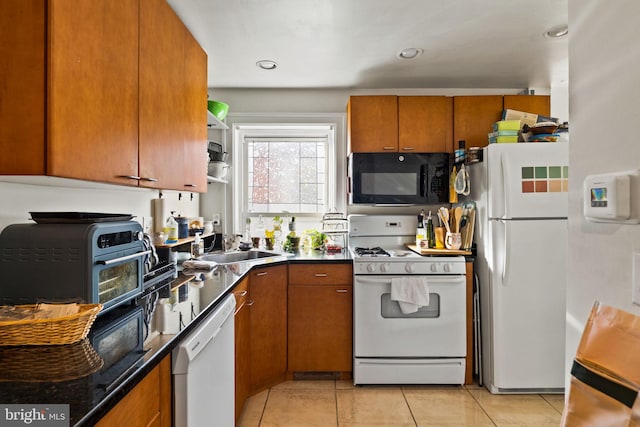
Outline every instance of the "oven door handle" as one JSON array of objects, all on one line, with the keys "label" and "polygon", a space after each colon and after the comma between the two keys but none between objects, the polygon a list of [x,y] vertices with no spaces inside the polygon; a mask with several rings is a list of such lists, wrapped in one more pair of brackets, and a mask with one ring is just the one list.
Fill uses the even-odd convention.
[{"label": "oven door handle", "polygon": [[103,260],[97,261],[97,264],[104,265],[109,265],[128,260],[140,257],[145,256],[151,253],[151,252],[152,251],[148,250],[146,251],[138,252],[134,254],[124,256],[112,259],[107,260]]},{"label": "oven door handle", "polygon": [[[371,278],[364,276],[356,276],[354,283],[365,283],[386,284],[391,285],[391,278]],[[438,275],[424,275],[427,277],[433,278],[431,279],[440,283],[444,283],[459,282],[460,280],[465,281],[465,276],[461,275],[453,276],[445,276],[445,277]]]}]

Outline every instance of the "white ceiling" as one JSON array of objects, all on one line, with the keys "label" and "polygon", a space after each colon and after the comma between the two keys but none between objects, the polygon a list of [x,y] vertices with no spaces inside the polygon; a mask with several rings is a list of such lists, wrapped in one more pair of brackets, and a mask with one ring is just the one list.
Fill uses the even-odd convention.
[{"label": "white ceiling", "polygon": [[[542,36],[551,27],[567,23],[567,0],[167,0],[208,54],[208,84],[210,88],[347,88],[358,89],[399,88],[548,88],[567,85],[568,76],[568,37],[553,40]],[[424,49],[423,55],[413,60],[400,60],[396,56],[401,49],[410,47]],[[254,64],[263,58],[278,62],[278,69],[270,71],[261,70]]]}]

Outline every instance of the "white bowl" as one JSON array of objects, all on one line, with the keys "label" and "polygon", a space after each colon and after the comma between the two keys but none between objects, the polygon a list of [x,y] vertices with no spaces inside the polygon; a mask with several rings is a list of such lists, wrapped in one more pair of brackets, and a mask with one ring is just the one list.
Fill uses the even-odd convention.
[{"label": "white bowl", "polygon": [[225,162],[213,161],[208,163],[208,175],[217,178],[224,178],[226,174],[229,167]]}]

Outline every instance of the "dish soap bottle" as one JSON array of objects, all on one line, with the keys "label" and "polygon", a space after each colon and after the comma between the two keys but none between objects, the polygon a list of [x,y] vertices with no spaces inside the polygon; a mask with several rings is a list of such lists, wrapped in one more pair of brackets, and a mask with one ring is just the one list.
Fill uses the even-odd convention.
[{"label": "dish soap bottle", "polygon": [[426,232],[424,222],[424,209],[418,216],[418,221],[416,231],[416,246],[418,250],[423,249],[428,247],[428,242],[426,239]]},{"label": "dish soap bottle", "polygon": [[435,239],[433,223],[431,213],[431,211],[429,211],[426,227],[426,236],[429,248],[435,248],[436,244],[435,243]]},{"label": "dish soap bottle", "polygon": [[178,224],[173,216],[169,216],[166,222],[166,232],[167,238],[165,243],[169,244],[172,243],[177,243],[178,239]]},{"label": "dish soap bottle", "polygon": [[192,259],[196,259],[204,254],[204,243],[201,238],[201,234],[196,232],[194,240],[191,245],[191,257]]}]

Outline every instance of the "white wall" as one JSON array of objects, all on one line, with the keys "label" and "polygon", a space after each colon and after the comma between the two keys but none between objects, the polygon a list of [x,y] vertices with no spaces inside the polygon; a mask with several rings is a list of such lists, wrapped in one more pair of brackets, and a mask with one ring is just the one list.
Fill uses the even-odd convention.
[{"label": "white wall", "polygon": [[[152,190],[129,187],[91,183],[81,181],[42,177],[19,177],[15,180],[20,182],[2,182],[12,178],[0,177],[0,230],[13,223],[31,223],[29,212],[39,211],[98,212],[131,214],[142,224],[144,217],[151,218],[151,199],[157,198],[160,193],[156,190]],[[180,193],[175,191],[163,191],[163,198],[168,212],[175,211],[185,216],[190,217],[198,216],[199,208],[199,196],[196,192],[192,201],[189,192],[182,192],[182,200],[177,199]]]},{"label": "white wall", "polygon": [[[582,213],[582,186],[585,176],[591,174],[640,168],[640,147],[634,127],[640,116],[640,82],[638,78],[640,67],[640,29],[637,18],[640,14],[640,3],[636,0],[619,0],[612,2],[597,0],[569,0],[569,106],[571,114],[570,132],[569,231],[569,243],[567,305],[567,336],[566,357],[568,366],[573,358],[587,317],[594,300],[640,315],[640,307],[631,304],[632,254],[640,251],[640,225],[614,225],[590,223],[585,220]],[[635,188],[633,197],[640,197],[640,189]]]}]

